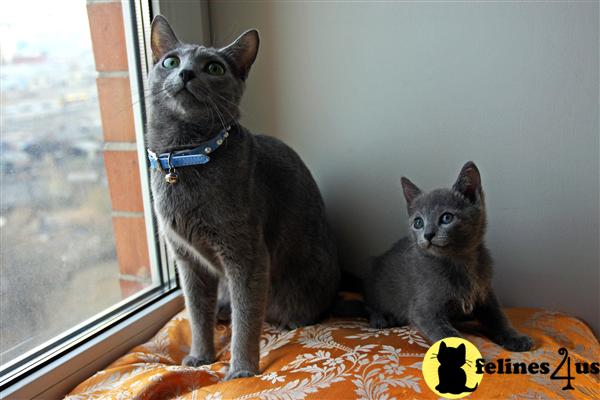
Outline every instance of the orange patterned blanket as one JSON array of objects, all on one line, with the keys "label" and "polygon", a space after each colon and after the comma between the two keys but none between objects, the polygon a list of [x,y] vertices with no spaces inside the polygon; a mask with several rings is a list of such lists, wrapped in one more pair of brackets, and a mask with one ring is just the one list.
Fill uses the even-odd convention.
[{"label": "orange patterned blanket", "polygon": [[[407,327],[378,330],[369,328],[365,319],[331,319],[320,324],[283,332],[265,324],[261,341],[261,375],[227,382],[221,381],[228,367],[230,330],[227,325],[217,325],[216,332],[218,361],[205,367],[195,368],[181,366],[180,362],[189,349],[190,333],[186,315],[183,311],[174,317],[148,342],[137,347],[73,389],[67,400],[86,399],[285,399],[437,399],[424,382],[420,365],[429,345],[417,331]],[[469,397],[475,399],[570,399],[591,398],[600,399],[600,374],[576,374],[574,362],[600,362],[600,345],[590,329],[581,321],[563,314],[535,309],[507,309],[507,313],[515,327],[533,337],[536,349],[525,353],[510,353],[479,336],[466,335],[487,361],[510,358],[511,362],[549,362],[550,374],[485,374],[479,388]],[[573,390],[561,390],[567,381],[549,379],[564,357],[557,353],[560,347],[567,348],[572,361],[571,369]],[[566,363],[557,376],[563,376],[567,374]]]}]

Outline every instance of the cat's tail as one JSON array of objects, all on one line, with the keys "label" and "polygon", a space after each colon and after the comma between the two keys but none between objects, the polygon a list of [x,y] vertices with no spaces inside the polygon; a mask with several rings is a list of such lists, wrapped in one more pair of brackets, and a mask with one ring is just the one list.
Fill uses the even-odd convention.
[{"label": "cat's tail", "polygon": [[474,386],[476,387],[470,388],[465,385],[464,390],[464,392],[473,392],[477,389],[478,385],[478,383]]}]

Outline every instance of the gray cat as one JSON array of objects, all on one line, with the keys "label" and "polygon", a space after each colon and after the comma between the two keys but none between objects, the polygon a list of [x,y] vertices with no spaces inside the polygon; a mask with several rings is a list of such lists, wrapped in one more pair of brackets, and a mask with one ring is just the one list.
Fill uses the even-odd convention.
[{"label": "gray cat", "polygon": [[445,337],[461,337],[452,321],[476,318],[493,341],[511,351],[526,351],[532,348],[532,340],[511,327],[492,289],[492,258],[484,243],[486,224],[486,215],[484,198],[479,171],[474,163],[468,162],[463,167],[452,189],[437,189],[425,194],[407,178],[402,178],[403,191],[407,202],[410,226],[410,234],[396,243],[390,250],[373,260],[372,268],[365,284],[365,293],[371,325],[378,328],[413,324],[433,343]]},{"label": "gray cat", "polygon": [[323,316],[335,298],[340,273],[337,262],[337,251],[319,190],[308,169],[294,151],[275,138],[252,134],[239,124],[239,104],[250,68],[257,54],[259,42],[258,31],[248,30],[229,46],[219,49],[180,43],[165,18],[157,16],[152,23],[151,42],[154,64],[148,78],[152,95],[149,103],[148,148],[158,154],[206,145],[209,163],[182,167],[169,171],[154,169],[151,175],[151,185],[159,227],[176,259],[190,319],[192,335],[191,351],[183,360],[183,365],[198,366],[214,362],[213,331],[218,303],[220,314],[231,312],[232,328],[231,363],[226,379],[252,376],[259,372],[259,341],[263,319],[290,328],[313,323]]}]

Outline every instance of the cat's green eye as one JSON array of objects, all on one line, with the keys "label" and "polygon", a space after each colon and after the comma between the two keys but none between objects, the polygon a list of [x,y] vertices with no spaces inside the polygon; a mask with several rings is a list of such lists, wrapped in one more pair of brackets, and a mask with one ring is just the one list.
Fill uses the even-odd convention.
[{"label": "cat's green eye", "polygon": [[422,218],[420,217],[416,217],[413,222],[413,227],[416,229],[422,229],[424,225],[424,222]]},{"label": "cat's green eye", "polygon": [[171,56],[164,59],[162,64],[164,68],[169,69],[173,69],[179,66],[180,62],[179,58],[175,56]]},{"label": "cat's green eye", "polygon": [[454,217],[454,215],[450,213],[444,213],[440,218],[440,222],[443,224],[448,224],[453,221]]},{"label": "cat's green eye", "polygon": [[212,62],[206,66],[206,70],[209,74],[219,76],[224,75],[225,71],[225,67],[221,64],[217,62]]}]

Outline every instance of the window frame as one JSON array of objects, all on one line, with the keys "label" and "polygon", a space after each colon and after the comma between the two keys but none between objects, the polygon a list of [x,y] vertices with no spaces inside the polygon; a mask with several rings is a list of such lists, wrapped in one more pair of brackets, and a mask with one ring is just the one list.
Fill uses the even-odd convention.
[{"label": "window frame", "polygon": [[168,254],[164,240],[159,236],[152,205],[149,172],[144,139],[146,120],[144,98],[147,74],[152,62],[149,36],[151,16],[162,12],[174,20],[188,17],[184,28],[191,32],[198,29],[198,25],[189,23],[189,7],[200,14],[203,27],[199,39],[208,39],[208,5],[205,1],[197,0],[182,5],[156,0],[127,0],[121,2],[122,6],[125,35],[136,138],[135,146],[138,155],[147,238],[153,282],[162,282],[139,292],[4,365],[0,373],[0,398],[28,398],[39,397],[58,398],[64,396],[76,385],[134,346],[151,338],[159,328],[184,307],[183,295],[177,280],[174,261]]},{"label": "window frame", "polygon": [[0,398],[62,398],[73,388],[82,381],[101,369],[134,346],[148,340],[174,315],[183,309],[183,297],[180,289],[175,289],[149,303],[142,309],[137,308],[134,314],[115,322],[92,334],[86,340],[59,357],[49,359],[33,372],[28,372],[22,375],[18,381],[12,382],[0,392]]}]

